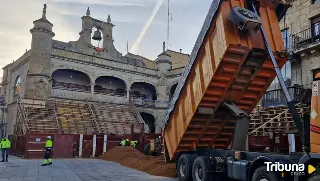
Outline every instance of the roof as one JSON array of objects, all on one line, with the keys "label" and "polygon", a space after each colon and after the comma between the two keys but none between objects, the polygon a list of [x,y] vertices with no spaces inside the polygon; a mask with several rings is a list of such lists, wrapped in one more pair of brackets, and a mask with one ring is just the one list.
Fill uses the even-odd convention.
[{"label": "roof", "polygon": [[145,57],[139,55],[131,54],[133,53],[128,53],[123,57],[126,57],[137,60],[141,61],[146,64],[147,68],[153,69],[155,68],[154,63],[155,62]]},{"label": "roof", "polygon": [[162,56],[163,55],[171,57],[168,53],[164,52],[163,52],[157,56]]},{"label": "roof", "polygon": [[145,57],[139,55],[133,54],[129,52],[130,53],[128,53],[124,56],[127,57],[134,58],[134,57],[138,59],[138,60],[141,59],[148,60],[149,61],[153,61]]},{"label": "roof", "polygon": [[6,65],[2,68],[4,70],[5,69],[12,65],[14,63],[10,63]]},{"label": "roof", "polygon": [[181,54],[184,55],[189,56],[189,54],[187,54],[180,52],[174,51],[169,49],[165,51],[167,53],[172,52],[177,54]]},{"label": "roof", "polygon": [[170,50],[166,50],[165,52],[171,56],[172,68],[173,69],[181,68],[185,67],[188,62],[189,58],[189,55],[187,54],[182,53]]},{"label": "roof", "polygon": [[33,23],[37,22],[41,21],[39,22],[44,22],[48,23],[53,26],[53,24],[45,18],[40,18],[40,19],[33,21]]}]

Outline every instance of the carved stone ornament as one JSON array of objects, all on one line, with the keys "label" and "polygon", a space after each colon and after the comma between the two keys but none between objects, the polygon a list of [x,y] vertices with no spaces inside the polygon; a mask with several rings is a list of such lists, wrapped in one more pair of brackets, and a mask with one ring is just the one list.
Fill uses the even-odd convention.
[{"label": "carved stone ornament", "polygon": [[167,80],[165,74],[161,74],[160,79],[157,84],[157,86],[165,86],[167,84]]},{"label": "carved stone ornament", "polygon": [[42,99],[46,99],[48,96],[48,92],[47,85],[43,79],[41,79],[37,82],[36,82],[33,95],[33,98]]}]

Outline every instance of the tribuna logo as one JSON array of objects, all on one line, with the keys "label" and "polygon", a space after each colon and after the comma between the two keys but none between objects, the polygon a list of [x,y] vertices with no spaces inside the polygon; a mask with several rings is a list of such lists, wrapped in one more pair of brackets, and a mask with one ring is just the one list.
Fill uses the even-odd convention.
[{"label": "tribuna logo", "polygon": [[264,162],[267,166],[267,171],[277,171],[284,172],[282,171],[293,172],[303,172],[305,169],[305,165],[303,164],[284,164],[277,162],[274,163],[270,162]]}]

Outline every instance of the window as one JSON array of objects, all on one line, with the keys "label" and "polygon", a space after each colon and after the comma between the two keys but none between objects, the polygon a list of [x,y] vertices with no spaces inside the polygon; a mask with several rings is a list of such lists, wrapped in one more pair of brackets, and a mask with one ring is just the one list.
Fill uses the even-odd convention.
[{"label": "window", "polygon": [[290,37],[289,33],[288,28],[281,31],[281,32],[284,43],[285,48],[288,49],[290,45],[290,38],[288,37]]},{"label": "window", "polygon": [[14,91],[14,95],[15,95],[19,94],[20,90],[21,82],[21,78],[19,77],[17,77],[15,84]]},{"label": "window", "polygon": [[311,19],[311,25],[312,37],[315,38],[319,39],[320,33],[320,17],[319,15]]}]

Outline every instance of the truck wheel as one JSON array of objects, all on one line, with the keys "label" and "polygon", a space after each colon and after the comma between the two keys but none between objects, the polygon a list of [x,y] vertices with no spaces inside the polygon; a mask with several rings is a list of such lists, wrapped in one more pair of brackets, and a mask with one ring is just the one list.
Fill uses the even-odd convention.
[{"label": "truck wheel", "polygon": [[145,144],[143,151],[144,154],[147,155],[151,155],[150,150],[150,143],[146,145]]},{"label": "truck wheel", "polygon": [[262,166],[262,167],[257,168],[254,173],[252,179],[252,181],[279,181],[278,177],[277,176],[274,172],[269,172],[268,173],[267,168],[266,166]]},{"label": "truck wheel", "polygon": [[[258,15],[251,11],[247,9],[240,7],[235,6],[234,8],[233,6],[229,14],[229,19],[236,25],[240,27],[242,27],[245,23],[246,22],[250,20],[254,20],[260,23],[261,25],[261,19]],[[256,27],[257,30],[259,27]],[[258,24],[256,25],[258,26]]]},{"label": "truck wheel", "polygon": [[207,158],[203,156],[200,156],[196,158],[193,164],[192,171],[192,173],[193,181],[210,181],[214,178],[213,177],[212,173],[209,173],[207,167]]},{"label": "truck wheel", "polygon": [[319,173],[311,175],[311,177],[309,177],[307,181],[319,181],[320,179],[320,174]]},{"label": "truck wheel", "polygon": [[194,159],[193,155],[189,154],[185,154],[181,155],[178,161],[177,166],[177,174],[180,181],[191,181],[192,179],[192,164]]}]

